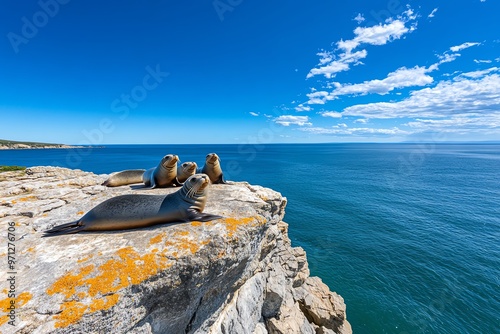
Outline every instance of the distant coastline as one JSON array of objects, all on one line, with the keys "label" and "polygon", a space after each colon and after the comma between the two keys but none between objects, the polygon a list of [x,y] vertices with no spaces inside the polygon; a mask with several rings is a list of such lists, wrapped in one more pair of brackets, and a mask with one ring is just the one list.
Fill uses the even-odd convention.
[{"label": "distant coastline", "polygon": [[85,146],[75,146],[63,144],[44,143],[34,142],[26,142],[6,140],[0,140],[0,150],[21,149],[52,149],[56,148],[67,149],[78,148],[82,148]]}]

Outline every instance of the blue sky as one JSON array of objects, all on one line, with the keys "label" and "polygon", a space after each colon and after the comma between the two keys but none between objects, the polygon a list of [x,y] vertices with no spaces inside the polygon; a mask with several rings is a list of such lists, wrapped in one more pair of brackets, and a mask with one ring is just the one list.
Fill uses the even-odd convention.
[{"label": "blue sky", "polygon": [[498,18],[500,3],[492,0],[446,1],[310,1],[304,2],[225,0],[186,2],[159,0],[127,1],[119,4],[94,1],[42,0],[29,2],[2,1],[0,15],[0,138],[6,139],[84,144],[129,143],[258,143],[281,142],[365,142],[481,140],[500,140],[500,24]]}]

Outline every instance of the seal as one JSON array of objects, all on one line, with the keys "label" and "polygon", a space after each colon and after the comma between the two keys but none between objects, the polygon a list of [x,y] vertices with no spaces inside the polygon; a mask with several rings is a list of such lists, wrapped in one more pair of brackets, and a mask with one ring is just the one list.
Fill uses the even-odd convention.
[{"label": "seal", "polygon": [[196,173],[197,169],[197,164],[194,162],[183,162],[177,169],[177,181],[180,183],[184,183],[188,178]]},{"label": "seal", "polygon": [[157,167],[150,169],[143,173],[142,182],[147,186],[153,188],[163,188],[171,186],[177,186],[182,185],[177,180],[177,163],[179,159],[177,155],[168,154],[164,156],[160,162]]},{"label": "seal", "polygon": [[221,216],[203,213],[206,204],[208,187],[210,183],[209,176],[202,174],[195,174],[189,178],[178,191],[167,195],[154,195],[132,194],[119,196],[106,200],[95,207],[78,220],[73,222],[60,225],[46,231],[44,236],[51,236],[89,231],[102,231],[121,230],[145,227],[163,223],[176,222],[199,221],[204,222],[221,218]]},{"label": "seal", "polygon": [[101,184],[104,186],[111,187],[115,187],[125,185],[137,183],[143,183],[143,175],[145,171],[144,169],[138,169],[136,170],[127,170],[115,173],[108,178],[108,179]]},{"label": "seal", "polygon": [[200,172],[206,174],[210,177],[210,181],[214,184],[226,184],[223,177],[223,173],[220,164],[220,160],[219,156],[215,153],[209,153],[206,157],[206,161]]}]

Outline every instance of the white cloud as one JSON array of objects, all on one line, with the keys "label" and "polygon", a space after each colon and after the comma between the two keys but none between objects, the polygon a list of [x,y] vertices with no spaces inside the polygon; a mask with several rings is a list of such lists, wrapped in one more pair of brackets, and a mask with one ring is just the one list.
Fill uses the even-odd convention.
[{"label": "white cloud", "polygon": [[429,13],[428,18],[432,18],[436,15],[435,14],[438,10],[438,8],[434,8],[430,14]]},{"label": "white cloud", "polygon": [[338,118],[342,118],[342,114],[338,112],[334,111],[324,111],[319,113],[324,117]]},{"label": "white cloud", "polygon": [[313,124],[309,122],[309,117],[307,116],[300,116],[286,115],[282,115],[274,119],[274,122],[281,125],[286,126],[295,125],[302,126],[311,125]]},{"label": "white cloud", "polygon": [[479,78],[484,76],[492,72],[498,72],[500,69],[500,68],[494,67],[488,69],[477,71],[475,71],[463,73],[460,75],[463,76],[471,78]]},{"label": "white cloud", "polygon": [[389,73],[386,78],[379,80],[377,79],[368,81],[358,84],[350,84],[344,85],[331,93],[334,95],[363,95],[373,93],[384,95],[397,88],[416,86],[424,86],[433,82],[433,78],[426,74],[431,71],[429,68],[416,66],[411,68],[402,67],[393,72]]},{"label": "white cloud", "polygon": [[309,106],[305,106],[301,104],[299,104],[296,108],[295,106],[295,110],[299,112],[306,111],[310,111],[313,109]]},{"label": "white cloud", "polygon": [[440,64],[452,62],[461,56],[457,53],[450,54],[445,52],[444,54],[438,55],[439,61],[427,67],[417,66],[410,68],[402,67],[393,72],[389,73],[385,79],[375,79],[356,84],[342,84],[338,82],[333,82],[329,84],[336,88],[331,92],[321,91],[317,91],[307,94],[308,99],[307,104],[324,104],[328,101],[335,100],[338,96],[347,95],[355,96],[360,95],[374,94],[385,95],[396,89],[419,86],[425,86],[433,83],[434,79],[428,74],[439,69]]},{"label": "white cloud", "polygon": [[480,43],[476,42],[467,42],[460,45],[451,47],[450,46],[450,50],[454,52],[458,52],[464,49],[471,48],[469,47],[480,45]]},{"label": "white cloud", "polygon": [[461,75],[451,80],[439,82],[435,87],[422,89],[411,93],[410,97],[398,102],[382,102],[356,105],[345,108],[343,112],[343,116],[359,116],[367,118],[372,118],[385,119],[389,118],[446,117],[458,114],[487,114],[500,111],[500,77],[497,73],[475,79],[463,78]]},{"label": "white cloud", "polygon": [[500,57],[496,58],[495,59],[496,62],[500,62]]},{"label": "white cloud", "polygon": [[358,95],[375,94],[384,95],[396,89],[415,86],[424,86],[433,83],[433,78],[427,74],[437,69],[437,63],[427,68],[418,66],[411,68],[402,67],[393,72],[389,73],[386,78],[367,81],[357,84],[347,84],[343,85],[339,83],[332,83],[337,87],[332,92],[320,91],[307,94],[309,99],[308,104],[324,104],[328,101],[336,99],[338,96],[347,95]]},{"label": "white cloud", "polygon": [[367,54],[367,50],[363,50],[352,53],[343,53],[339,55],[339,59],[333,61],[333,53],[330,58],[326,57],[322,57],[320,60],[320,65],[327,64],[329,65],[323,66],[311,69],[307,76],[308,79],[316,75],[323,75],[327,78],[330,78],[340,72],[350,70],[350,64],[358,65],[361,64],[360,60],[366,58]]},{"label": "white cloud", "polygon": [[356,17],[353,20],[357,22],[359,24],[363,22],[364,20],[365,22],[365,20],[364,16],[360,13],[358,13]]},{"label": "white cloud", "polygon": [[339,123],[339,124],[333,126],[333,128],[346,128],[348,127],[347,124],[343,123]]},{"label": "white cloud", "polygon": [[380,128],[348,128],[346,127],[338,128],[310,127],[308,128],[301,128],[300,130],[316,134],[337,135],[352,135],[363,136],[367,135],[371,136],[376,135],[387,135],[391,136],[398,135],[406,135],[410,134],[410,132],[402,130],[396,127],[390,129]]},{"label": "white cloud", "polygon": [[249,112],[249,114],[256,117],[259,116],[259,113],[251,112]]},{"label": "white cloud", "polygon": [[358,119],[357,119],[353,122],[355,123],[359,123],[364,124],[368,123],[368,119],[362,118]]},{"label": "white cloud", "polygon": [[336,43],[337,48],[340,52],[337,56],[334,52],[324,51],[317,54],[320,58],[319,63],[320,67],[311,69],[307,76],[309,78],[318,75],[323,75],[327,78],[333,78],[337,73],[349,70],[351,65],[358,65],[363,63],[360,60],[367,57],[367,50],[361,50],[353,52],[358,46],[366,44],[371,45],[384,45],[388,43],[401,38],[406,34],[416,29],[416,24],[414,21],[417,17],[413,10],[409,9],[395,19],[390,18],[384,23],[369,27],[358,27],[354,29],[354,38],[350,40],[341,40]]},{"label": "white cloud", "polygon": [[415,132],[430,132],[453,133],[476,133],[479,135],[500,134],[500,112],[496,112],[488,115],[458,115],[443,119],[417,119],[404,125],[410,127]]},{"label": "white cloud", "polygon": [[492,60],[482,60],[474,59],[474,62],[479,64],[482,63],[488,63],[486,64],[492,63]]},{"label": "white cloud", "polygon": [[451,62],[455,60],[462,55],[457,53],[449,54],[445,52],[445,53],[441,55],[437,55],[437,57],[440,59],[439,64]]},{"label": "white cloud", "polygon": [[415,29],[415,25],[406,26],[406,23],[410,22],[416,19],[416,16],[412,10],[409,9],[403,13],[404,14],[395,20],[393,19],[389,19],[384,23],[369,27],[357,27],[354,31],[355,37],[351,40],[347,40],[345,41],[341,40],[337,43],[337,47],[345,52],[349,53],[361,44],[378,45],[384,45],[389,42],[399,39],[405,34]]}]

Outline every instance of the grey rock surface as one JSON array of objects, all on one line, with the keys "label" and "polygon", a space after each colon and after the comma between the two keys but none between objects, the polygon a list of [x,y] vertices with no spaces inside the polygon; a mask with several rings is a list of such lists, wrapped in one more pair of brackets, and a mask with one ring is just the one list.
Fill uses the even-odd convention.
[{"label": "grey rock surface", "polygon": [[[67,235],[42,238],[43,231],[57,225],[76,220],[102,201],[121,194],[167,194],[178,189],[149,189],[133,186],[107,188],[100,185],[109,176],[53,167],[34,167],[22,172],[0,172],[0,223],[5,236],[10,226],[15,236],[15,262],[10,273],[2,270],[0,276],[0,332],[5,333],[243,333],[255,334],[276,333],[352,333],[346,317],[344,300],[316,277],[310,277],[304,249],[292,247],[287,233],[288,225],[282,221],[287,200],[274,190],[241,182],[211,186],[205,211],[225,218],[205,223],[195,222],[166,224],[135,230]],[[14,327],[5,311],[10,302],[8,278],[15,276],[16,311]],[[1,252],[6,267],[8,255],[5,247]]]}]

